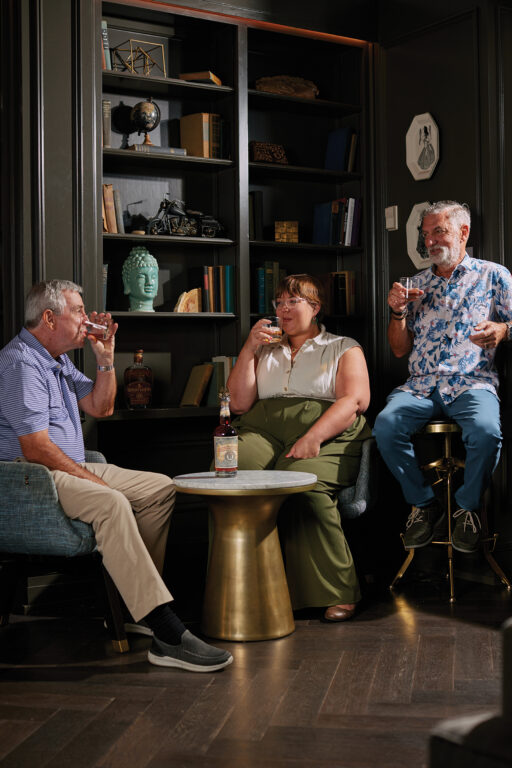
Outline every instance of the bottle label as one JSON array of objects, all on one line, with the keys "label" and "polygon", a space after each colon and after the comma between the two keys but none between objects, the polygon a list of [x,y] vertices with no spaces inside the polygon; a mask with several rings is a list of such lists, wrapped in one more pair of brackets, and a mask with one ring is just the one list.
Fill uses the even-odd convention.
[{"label": "bottle label", "polygon": [[229,437],[214,437],[215,465],[215,470],[228,470],[237,469],[238,463],[238,436],[231,436]]},{"label": "bottle label", "polygon": [[133,381],[125,385],[126,396],[131,406],[140,406],[149,404],[151,397],[151,385],[149,382],[138,380],[140,381]]}]

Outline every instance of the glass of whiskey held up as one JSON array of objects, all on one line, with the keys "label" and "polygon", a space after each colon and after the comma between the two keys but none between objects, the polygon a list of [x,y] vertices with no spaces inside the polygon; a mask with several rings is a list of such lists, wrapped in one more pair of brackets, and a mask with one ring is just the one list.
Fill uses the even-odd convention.
[{"label": "glass of whiskey held up", "polygon": [[280,319],[276,316],[268,315],[263,319],[268,320],[270,324],[266,326],[265,330],[272,335],[271,343],[276,343],[282,340],[282,329],[280,325]]},{"label": "glass of whiskey held up", "polygon": [[96,337],[101,340],[107,339],[108,335],[108,326],[100,324],[88,320],[84,322],[86,330],[88,334]]}]

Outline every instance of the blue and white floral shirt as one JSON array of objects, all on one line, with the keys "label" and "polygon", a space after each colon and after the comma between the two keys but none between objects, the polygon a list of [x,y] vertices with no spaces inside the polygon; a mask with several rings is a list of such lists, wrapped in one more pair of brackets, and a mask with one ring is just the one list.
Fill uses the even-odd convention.
[{"label": "blue and white floral shirt", "polygon": [[454,270],[449,279],[436,275],[431,267],[419,273],[419,286],[424,292],[423,296],[408,305],[407,326],[414,334],[413,348],[409,357],[409,379],[399,389],[421,397],[428,397],[437,386],[444,402],[449,403],[462,393],[470,389],[486,389],[496,394],[498,378],[494,365],[495,349],[483,349],[468,340],[476,325],[483,321],[512,322],[512,276],[506,268],[496,263],[472,258],[466,254],[463,260]]}]

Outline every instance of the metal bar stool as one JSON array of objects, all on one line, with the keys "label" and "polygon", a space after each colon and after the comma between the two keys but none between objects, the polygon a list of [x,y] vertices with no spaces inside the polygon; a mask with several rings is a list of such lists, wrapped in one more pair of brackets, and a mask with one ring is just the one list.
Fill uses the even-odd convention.
[{"label": "metal bar stool", "polygon": [[[448,521],[446,538],[435,539],[430,543],[446,546],[448,561],[448,572],[450,587],[450,603],[455,602],[453,567],[453,547],[451,542],[452,528],[452,501],[451,497],[452,477],[457,470],[464,467],[465,462],[452,456],[451,438],[454,433],[458,433],[462,431],[460,426],[451,419],[430,421],[417,434],[442,434],[444,439],[443,454],[440,458],[422,466],[422,471],[432,470],[436,472],[437,478],[432,485],[442,484],[444,491],[444,503]],[[511,590],[512,584],[491,554],[495,547],[498,534],[489,534],[486,508],[484,503],[481,514],[482,534],[481,542],[483,549],[484,555],[490,566],[507,589]],[[412,561],[416,550],[406,548],[408,555],[391,583],[390,590],[402,578]]]}]

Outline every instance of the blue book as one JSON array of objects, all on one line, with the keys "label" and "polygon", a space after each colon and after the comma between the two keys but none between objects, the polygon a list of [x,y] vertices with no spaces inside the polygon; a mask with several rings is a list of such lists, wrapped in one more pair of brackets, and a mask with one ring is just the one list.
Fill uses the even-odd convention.
[{"label": "blue book", "polygon": [[348,150],[351,138],[352,130],[349,126],[342,126],[342,127],[330,132],[328,136],[325,160],[325,168],[329,170],[344,171],[347,169],[347,160]]},{"label": "blue book", "polygon": [[257,310],[258,314],[265,314],[265,271],[264,267],[259,267],[256,269],[256,273],[257,281],[256,279],[257,289]]},{"label": "blue book", "polygon": [[322,245],[329,245],[331,241],[332,202],[328,202],[324,203],[315,204],[314,208],[313,231],[312,243]]},{"label": "blue book", "polygon": [[225,265],[225,311],[229,313],[234,313],[235,311],[234,279],[234,269],[233,265]]}]

